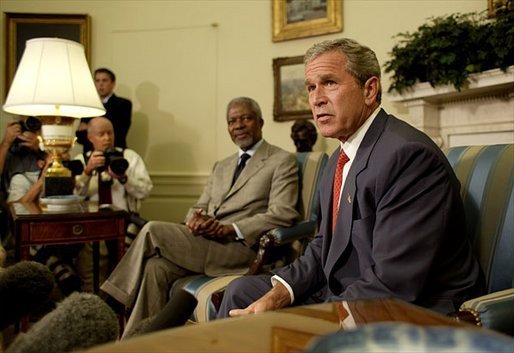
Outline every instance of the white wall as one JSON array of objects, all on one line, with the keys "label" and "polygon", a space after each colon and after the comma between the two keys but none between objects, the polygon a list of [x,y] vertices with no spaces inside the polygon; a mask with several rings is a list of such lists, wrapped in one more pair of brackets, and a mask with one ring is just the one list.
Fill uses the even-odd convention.
[{"label": "white wall", "polygon": [[[225,106],[232,97],[246,95],[260,102],[265,119],[264,134],[267,141],[294,152],[294,147],[289,135],[292,122],[274,122],[272,118],[273,100],[272,58],[302,55],[309,46],[321,40],[344,36],[353,38],[375,50],[381,64],[389,59],[388,53],[395,44],[394,36],[400,32],[416,30],[429,17],[458,12],[482,11],[487,9],[487,0],[343,0],[343,33],[274,43],[271,40],[271,2],[267,0],[132,0],[128,1],[116,0],[89,1],[75,0],[1,0],[0,5],[1,12],[56,13],[88,13],[92,19],[92,68],[103,66],[111,68],[117,75],[117,93],[131,99],[134,105],[133,126],[129,134],[129,145],[144,157],[155,184],[154,192],[143,208],[144,215],[152,219],[180,220],[185,210],[197,197],[214,161],[236,151],[225,129]],[[390,112],[408,120],[405,109],[399,104],[390,103],[385,93],[382,105]],[[314,149],[330,152],[338,143],[320,138]],[[1,112],[1,133],[9,116]],[[385,76],[382,80],[385,92],[389,85]]]}]

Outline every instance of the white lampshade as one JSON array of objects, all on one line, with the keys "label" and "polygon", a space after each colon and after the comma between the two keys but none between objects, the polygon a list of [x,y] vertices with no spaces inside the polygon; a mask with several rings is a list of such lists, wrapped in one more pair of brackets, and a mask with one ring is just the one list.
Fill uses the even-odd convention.
[{"label": "white lampshade", "polygon": [[3,108],[6,112],[19,115],[32,116],[63,116],[76,118],[102,116],[106,113],[97,93],[85,55],[83,46],[76,42],[58,38],[36,38],[26,41],[26,47],[15,75]]}]

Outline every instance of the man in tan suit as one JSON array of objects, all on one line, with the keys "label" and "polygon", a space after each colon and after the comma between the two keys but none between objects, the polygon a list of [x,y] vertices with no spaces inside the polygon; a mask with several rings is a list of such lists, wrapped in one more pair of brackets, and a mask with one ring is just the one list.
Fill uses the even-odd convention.
[{"label": "man in tan suit", "polygon": [[138,235],[125,255],[101,289],[122,304],[133,309],[126,327],[126,333],[140,320],[158,313],[168,301],[168,294],[173,282],[179,278],[193,274],[204,274],[212,276],[245,273],[256,255],[254,250],[260,236],[267,231],[278,226],[289,226],[298,216],[296,209],[298,194],[298,168],[295,156],[262,140],[262,127],[264,123],[259,105],[252,98],[240,97],[232,100],[227,107],[228,132],[240,151],[215,164],[206,186],[196,205],[189,212],[185,225],[172,223],[153,221],[146,224]]}]

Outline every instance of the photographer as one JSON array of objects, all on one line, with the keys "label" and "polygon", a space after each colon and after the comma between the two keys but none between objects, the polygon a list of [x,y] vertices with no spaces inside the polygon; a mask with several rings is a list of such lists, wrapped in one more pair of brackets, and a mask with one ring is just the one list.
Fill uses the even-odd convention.
[{"label": "photographer", "polygon": [[8,228],[7,204],[6,203],[9,187],[12,177],[16,174],[30,172],[39,172],[38,159],[38,153],[40,153],[38,136],[41,125],[39,119],[32,117],[29,117],[18,120],[13,120],[7,123],[3,138],[0,144],[0,173],[1,177],[0,190],[0,233],[2,244],[8,251],[14,248],[14,242]]},{"label": "photographer", "polygon": [[[90,201],[99,201],[100,205],[111,204],[116,207],[132,213],[137,213],[141,205],[141,201],[148,196],[153,186],[142,158],[134,150],[114,148],[114,133],[112,123],[104,117],[97,117],[89,121],[87,131],[89,140],[93,146],[93,150],[86,153],[86,155],[81,154],[74,158],[84,163],[84,170],[82,174],[77,176],[75,190],[76,194],[87,196]],[[83,279],[90,275],[89,267],[92,266],[88,261],[91,248],[88,244],[81,254],[84,263],[79,270]],[[102,256],[107,255],[107,250],[102,244],[99,251]],[[135,233],[129,229],[127,233]],[[129,245],[132,239],[127,239]]]},{"label": "photographer", "polygon": [[[130,212],[138,212],[143,199],[148,196],[153,186],[143,161],[141,157],[133,150],[114,148],[114,133],[112,125],[108,118],[98,117],[91,120],[88,124],[88,137],[94,149],[86,154],[86,158],[81,154],[74,158],[83,162],[85,166],[82,174],[76,177],[76,194],[87,196],[91,201],[99,201],[99,174],[102,183],[110,184],[112,205]],[[127,169],[123,172],[124,159],[128,165]]]}]

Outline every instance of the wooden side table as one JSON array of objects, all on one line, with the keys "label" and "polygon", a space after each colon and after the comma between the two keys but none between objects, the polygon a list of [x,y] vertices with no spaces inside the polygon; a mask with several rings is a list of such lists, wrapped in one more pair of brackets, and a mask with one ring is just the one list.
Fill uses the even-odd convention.
[{"label": "wooden side table", "polygon": [[113,208],[99,208],[97,202],[82,202],[55,211],[51,211],[37,204],[29,203],[14,203],[9,205],[15,238],[16,260],[20,261],[30,259],[29,251],[31,246],[42,245],[72,244],[94,242],[93,260],[94,268],[94,289],[97,294],[99,289],[98,262],[98,241],[105,240],[117,240],[116,262],[120,260],[125,250],[125,242],[126,224],[128,213],[124,210]]}]

